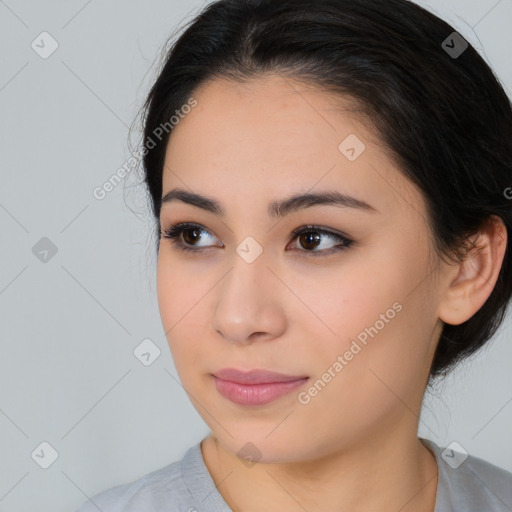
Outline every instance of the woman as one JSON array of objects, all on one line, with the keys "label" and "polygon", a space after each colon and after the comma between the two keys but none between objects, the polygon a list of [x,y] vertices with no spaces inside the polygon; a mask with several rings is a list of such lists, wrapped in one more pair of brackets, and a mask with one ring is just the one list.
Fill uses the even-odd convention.
[{"label": "woman", "polygon": [[187,451],[182,460],[95,496],[79,510],[86,511],[314,511],[512,511],[512,474],[477,458],[417,437],[419,413],[427,384],[482,347],[500,325],[512,292],[512,256],[509,243],[512,227],[512,109],[505,92],[478,53],[446,23],[408,0],[347,0],[220,0],[209,5],[193,20],[170,50],[145,105],[144,171],[157,225],[157,282],[160,313],[176,368],[186,392],[212,433]]}]

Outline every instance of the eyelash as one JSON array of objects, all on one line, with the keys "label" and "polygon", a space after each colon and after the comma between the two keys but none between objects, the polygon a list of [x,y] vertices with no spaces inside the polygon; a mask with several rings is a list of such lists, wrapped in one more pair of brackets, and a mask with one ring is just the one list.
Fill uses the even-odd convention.
[{"label": "eyelash", "polygon": [[[327,235],[339,239],[342,243],[331,248],[318,251],[295,249],[308,255],[315,257],[328,255],[345,250],[352,245],[354,241],[340,234],[312,225],[306,225],[292,230],[292,241],[302,234],[313,232],[322,235]],[[205,228],[200,225],[192,223],[180,223],[174,224],[167,228],[161,230],[161,236],[168,239],[180,250],[184,252],[198,253],[206,249],[210,249],[211,247],[206,247],[194,248],[183,243],[180,238],[183,232],[189,229],[196,229],[210,233]]]}]

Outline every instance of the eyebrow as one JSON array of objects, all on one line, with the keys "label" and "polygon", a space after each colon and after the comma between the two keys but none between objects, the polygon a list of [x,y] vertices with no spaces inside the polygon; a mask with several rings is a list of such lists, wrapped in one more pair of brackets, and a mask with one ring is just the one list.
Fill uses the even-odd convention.
[{"label": "eyebrow", "polygon": [[[311,207],[317,205],[331,205],[362,210],[373,213],[380,213],[377,209],[364,201],[348,195],[335,191],[330,190],[318,193],[308,193],[295,195],[282,200],[269,203],[267,211],[270,218],[276,218],[283,217],[299,210]],[[225,212],[221,205],[217,200],[178,188],[174,188],[165,194],[162,199],[161,204],[167,204],[175,201],[179,201],[197,207],[214,214],[223,217]]]}]

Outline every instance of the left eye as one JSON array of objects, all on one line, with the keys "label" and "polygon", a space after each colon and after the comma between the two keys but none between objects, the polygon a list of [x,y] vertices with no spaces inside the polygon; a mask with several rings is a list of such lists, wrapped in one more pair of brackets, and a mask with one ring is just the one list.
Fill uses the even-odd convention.
[{"label": "left eye", "polygon": [[[301,246],[307,249],[321,249],[316,251],[308,250],[304,252],[315,254],[329,254],[336,251],[343,250],[349,247],[354,242],[345,236],[314,226],[304,226],[291,231],[294,236],[293,240],[297,239],[297,242],[301,244]],[[338,243],[330,247],[322,247],[322,239],[326,238],[330,238],[332,240],[338,241]]]},{"label": "left eye", "polygon": [[[292,241],[297,239],[297,242],[306,250],[301,250],[296,247],[292,249],[306,254],[316,256],[328,254],[346,249],[351,246],[354,241],[341,234],[330,231],[325,229],[310,225],[311,226],[303,226],[292,231],[293,236]],[[199,246],[196,242],[200,239],[203,233],[211,235],[208,231],[198,224],[184,223],[172,225],[167,229],[162,229],[161,236],[168,239],[182,251],[199,252],[205,249],[214,247],[210,245]],[[333,246],[326,247],[322,240],[330,237],[330,239],[339,242]],[[224,247],[221,244],[216,247]]]}]

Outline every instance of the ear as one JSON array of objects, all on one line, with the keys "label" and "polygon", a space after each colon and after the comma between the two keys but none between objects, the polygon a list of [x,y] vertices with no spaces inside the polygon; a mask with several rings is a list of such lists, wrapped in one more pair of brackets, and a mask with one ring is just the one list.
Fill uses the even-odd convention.
[{"label": "ear", "polygon": [[502,219],[494,215],[487,218],[482,224],[478,233],[468,239],[470,248],[464,260],[457,264],[449,266],[442,279],[446,283],[439,307],[439,318],[447,324],[458,325],[472,317],[482,306],[490,295],[496,283],[502,264],[507,244],[507,231]]}]

